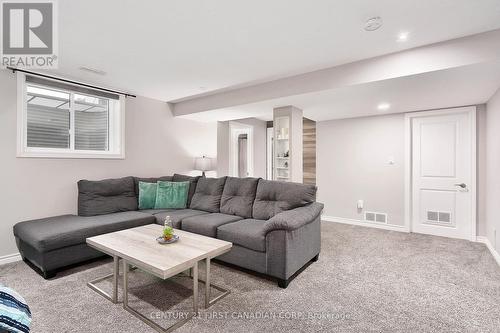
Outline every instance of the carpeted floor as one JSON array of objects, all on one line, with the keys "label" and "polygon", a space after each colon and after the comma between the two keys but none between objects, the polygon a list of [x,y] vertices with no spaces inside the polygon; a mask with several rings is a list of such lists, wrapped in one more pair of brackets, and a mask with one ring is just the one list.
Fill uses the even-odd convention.
[{"label": "carpeted floor", "polygon": [[[229,289],[233,292],[207,310],[202,309],[199,315],[175,332],[444,332],[500,332],[500,268],[484,245],[465,241],[422,235],[402,233],[324,222],[322,228],[322,250],[319,261],[310,265],[285,290],[278,288],[275,282],[215,263],[212,268],[212,281]],[[120,304],[114,305],[86,287],[87,281],[108,273],[111,269],[111,261],[102,260],[64,272],[47,282],[21,262],[0,266],[0,282],[15,289],[26,298],[34,315],[33,332],[57,333],[62,332],[155,332],[151,328],[123,309]],[[131,275],[132,296],[130,304],[164,324],[171,323],[176,316],[191,308],[190,281],[186,278],[176,278],[172,281],[163,282],[135,270]],[[203,301],[204,285],[200,284],[200,301]],[[105,281],[101,286],[108,289],[111,285]],[[201,264],[199,273],[203,276],[204,268]]]}]

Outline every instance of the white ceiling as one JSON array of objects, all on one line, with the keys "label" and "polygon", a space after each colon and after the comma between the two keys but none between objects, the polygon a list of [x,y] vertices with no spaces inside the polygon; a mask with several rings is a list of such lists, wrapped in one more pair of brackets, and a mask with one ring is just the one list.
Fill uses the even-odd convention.
[{"label": "white ceiling", "polygon": [[[264,120],[273,120],[273,108],[288,105],[293,105],[304,110],[304,116],[317,121],[376,115],[388,113],[396,113],[480,104],[487,102],[500,86],[500,61],[473,65],[380,81],[305,94],[292,96],[234,107],[186,115],[181,117],[202,121],[227,120],[254,117]],[[382,112],[376,108],[381,103],[390,103],[390,109]]]},{"label": "white ceiling", "polygon": [[[290,0],[258,0],[246,1],[224,0],[143,1],[129,0],[74,0],[59,2],[59,23],[60,53],[58,74],[166,101],[174,100],[204,92],[256,83],[341,64],[454,38],[500,28],[500,0],[441,0],[437,1],[409,0],[357,0],[343,1],[321,0],[308,1]],[[343,99],[360,94],[345,87],[324,99],[333,103],[347,103]],[[378,15],[384,19],[384,25],[380,30],[370,33],[363,30],[365,19]],[[362,87],[381,97],[393,93],[383,89],[389,82]],[[80,71],[79,66],[88,66],[108,72],[106,77]],[[410,40],[404,44],[396,42],[397,33],[404,30],[410,32]],[[330,117],[322,110],[317,118]],[[314,106],[314,97],[308,103]],[[363,90],[362,95],[371,95]]]}]

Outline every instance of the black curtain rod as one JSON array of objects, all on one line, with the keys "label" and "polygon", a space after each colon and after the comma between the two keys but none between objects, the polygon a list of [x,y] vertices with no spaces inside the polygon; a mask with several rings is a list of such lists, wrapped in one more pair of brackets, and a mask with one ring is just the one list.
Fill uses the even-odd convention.
[{"label": "black curtain rod", "polygon": [[134,95],[122,92],[104,88],[86,84],[70,80],[59,78],[44,74],[29,71],[12,67],[7,67],[7,69],[11,70],[14,72],[18,71],[21,72],[28,74],[46,78],[54,80],[60,81],[71,84],[82,86],[89,88],[95,89],[112,93],[123,95],[127,97],[131,97],[135,98],[137,96],[135,95]]}]

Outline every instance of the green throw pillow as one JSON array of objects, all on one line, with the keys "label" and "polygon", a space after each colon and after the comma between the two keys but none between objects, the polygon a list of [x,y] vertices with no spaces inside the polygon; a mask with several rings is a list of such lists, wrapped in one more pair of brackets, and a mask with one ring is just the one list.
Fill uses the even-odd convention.
[{"label": "green throw pillow", "polygon": [[158,185],[156,197],[156,201],[154,207],[156,209],[173,209],[186,208],[187,204],[188,194],[190,182],[178,182],[158,181],[157,183]]},{"label": "green throw pillow", "polygon": [[157,183],[139,182],[139,198],[138,203],[139,209],[151,209],[155,208],[155,205],[157,193]]}]

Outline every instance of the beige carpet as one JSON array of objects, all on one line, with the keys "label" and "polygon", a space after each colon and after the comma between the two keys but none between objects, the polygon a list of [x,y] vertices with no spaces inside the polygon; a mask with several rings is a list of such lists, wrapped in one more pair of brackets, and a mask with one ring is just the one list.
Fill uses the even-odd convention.
[{"label": "beige carpet", "polygon": [[[500,332],[500,269],[484,245],[466,241],[414,234],[409,234],[324,222],[322,228],[322,250],[319,261],[312,264],[295,279],[286,290],[278,288],[275,282],[218,264],[212,265],[213,281],[231,290],[231,294],[176,331],[181,332],[452,332]],[[120,304],[114,305],[86,287],[87,281],[105,274],[111,270],[111,261],[103,260],[64,272],[51,281],[44,280],[22,262],[0,266],[0,282],[15,289],[27,299],[34,315],[33,332],[155,332],[123,309]],[[188,278],[179,278],[166,282],[160,281],[136,270],[131,275],[132,296],[130,304],[167,325],[180,312],[190,310],[191,301]],[[200,285],[200,301],[203,301],[203,285]],[[102,282],[102,288],[110,288],[109,282]],[[205,270],[201,265],[200,274]]]}]

